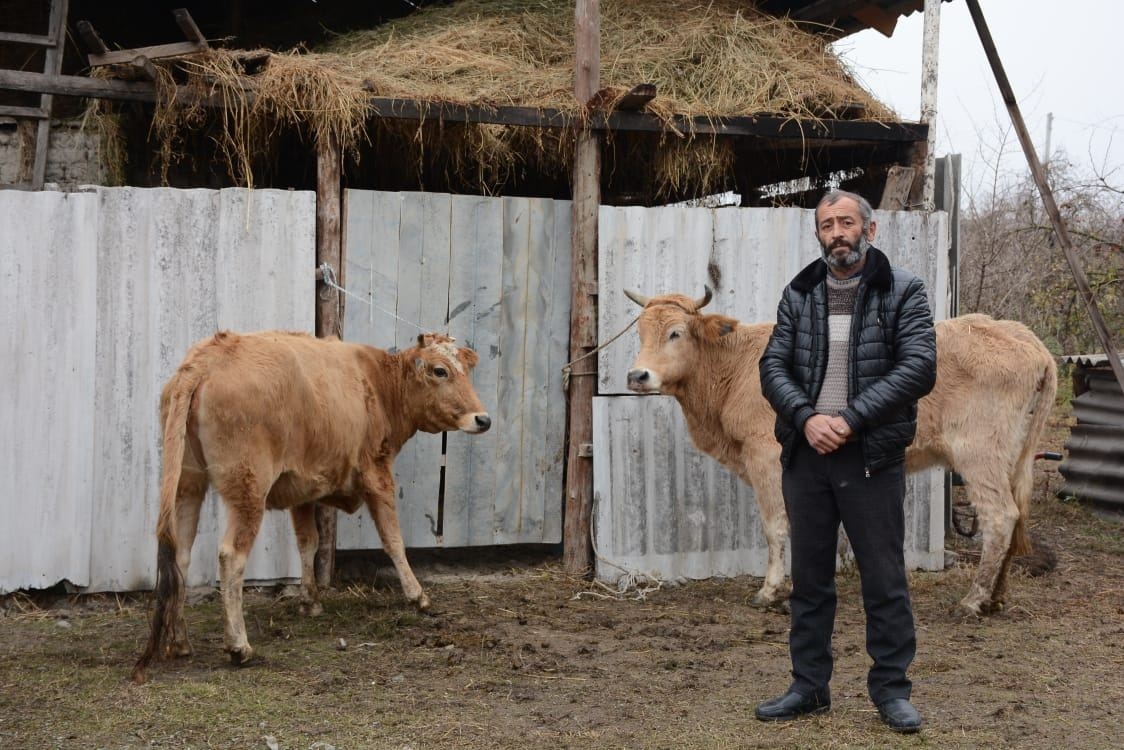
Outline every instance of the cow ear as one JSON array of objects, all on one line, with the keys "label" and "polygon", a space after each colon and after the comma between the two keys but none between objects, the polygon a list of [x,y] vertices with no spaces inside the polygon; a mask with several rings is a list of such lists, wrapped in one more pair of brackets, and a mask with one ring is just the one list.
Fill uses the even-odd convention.
[{"label": "cow ear", "polygon": [[699,338],[706,341],[713,341],[734,331],[738,324],[738,320],[722,315],[696,316],[693,327],[695,335]]},{"label": "cow ear", "polygon": [[423,348],[431,344],[433,339],[433,335],[428,333],[420,333],[417,338],[417,345],[422,348]]},{"label": "cow ear", "polygon": [[475,367],[479,360],[478,354],[474,350],[467,348],[459,348],[457,354],[458,358],[466,367],[470,369]]}]

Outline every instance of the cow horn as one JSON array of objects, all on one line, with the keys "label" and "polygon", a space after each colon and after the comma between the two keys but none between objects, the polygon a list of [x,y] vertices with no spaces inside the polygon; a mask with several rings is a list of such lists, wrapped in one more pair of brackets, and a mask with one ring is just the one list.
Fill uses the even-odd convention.
[{"label": "cow horn", "polygon": [[704,285],[704,289],[705,291],[704,296],[695,302],[695,306],[696,310],[703,308],[713,299],[713,293],[709,286]]},{"label": "cow horn", "polygon": [[641,307],[646,307],[650,300],[650,298],[633,291],[626,289],[622,291],[627,297]]}]

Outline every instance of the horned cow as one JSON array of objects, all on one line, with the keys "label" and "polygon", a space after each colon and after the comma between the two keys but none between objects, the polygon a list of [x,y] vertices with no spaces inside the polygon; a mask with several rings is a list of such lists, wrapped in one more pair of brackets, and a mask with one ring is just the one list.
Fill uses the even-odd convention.
[{"label": "horned cow", "polygon": [[[971,587],[958,606],[975,616],[1003,607],[1012,556],[1030,552],[1028,528],[1035,447],[1044,430],[1057,391],[1056,361],[1037,337],[1021,323],[971,314],[936,323],[937,373],[935,389],[919,402],[917,435],[905,458],[908,471],[941,464],[963,476],[983,534],[980,564]],[[693,443],[755,488],[768,548],[767,576],[753,601],[762,605],[780,604],[787,597],[783,553],[789,531],[781,491],[780,446],[773,435],[775,413],[761,391],[758,364],[773,327],[771,323],[743,324],[733,318],[699,312],[711,299],[709,288],[701,300],[675,293],[649,298],[627,291],[625,295],[644,308],[639,317],[640,352],[628,375],[628,387],[638,393],[661,393],[675,397],[682,408]]]},{"label": "horned cow", "polygon": [[301,610],[314,615],[322,610],[312,566],[318,542],[314,500],[354,513],[364,503],[372,515],[384,549],[394,564],[407,600],[424,610],[430,602],[408,564],[398,521],[392,464],[401,447],[418,431],[484,433],[491,423],[469,379],[478,355],[440,334],[420,334],[416,345],[398,353],[304,334],[273,331],[242,335],[224,331],[194,345],[162,391],[160,409],[163,440],[161,499],[157,528],[158,552],[154,610],[148,642],[132,673],[134,682],[143,682],[151,658],[191,654],[184,619],[185,580],[206,487],[214,485],[228,509],[228,523],[219,547],[220,588],[224,612],[224,647],[234,664],[245,663],[254,653],[247,639],[242,610],[243,577],[247,558],[266,509],[289,509],[301,558]]}]

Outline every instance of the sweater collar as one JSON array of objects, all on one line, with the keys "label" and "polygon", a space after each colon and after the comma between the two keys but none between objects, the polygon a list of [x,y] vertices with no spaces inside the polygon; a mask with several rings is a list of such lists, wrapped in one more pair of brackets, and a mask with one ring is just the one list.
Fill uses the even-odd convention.
[{"label": "sweater collar", "polygon": [[[878,288],[889,288],[892,280],[891,269],[888,258],[879,250],[872,245],[867,252],[866,262],[861,273],[862,284]],[[805,293],[809,292],[816,286],[823,282],[828,273],[827,266],[822,258],[818,258],[807,266],[795,276],[790,285],[795,289]]]}]

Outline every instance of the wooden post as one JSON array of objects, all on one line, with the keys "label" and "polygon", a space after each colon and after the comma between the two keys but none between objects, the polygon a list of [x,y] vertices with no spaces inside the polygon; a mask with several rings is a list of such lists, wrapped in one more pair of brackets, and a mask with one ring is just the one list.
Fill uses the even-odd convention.
[{"label": "wooden post", "polygon": [[[571,308],[569,353],[571,361],[592,351],[597,341],[597,290],[598,211],[600,200],[600,137],[594,132],[584,128],[577,134],[573,171]],[[590,570],[592,559],[590,524],[592,508],[592,402],[597,382],[597,358],[591,356],[574,365],[569,381],[568,400],[568,454],[566,467],[563,566],[570,573],[583,574]],[[588,103],[599,87],[599,0],[577,0],[575,6],[575,97],[583,104]]]},{"label": "wooden post", "polygon": [[939,28],[941,0],[924,0],[924,25],[922,63],[920,120],[929,126],[922,176],[921,210],[929,212],[934,210],[935,200],[935,157],[938,80]]},{"label": "wooden post", "polygon": [[[316,233],[316,258],[317,268],[326,263],[330,268],[340,286],[344,284],[341,224],[341,155],[339,142],[333,135],[326,135],[317,140]],[[336,541],[336,509],[319,503],[315,513],[320,542],[313,562],[317,586],[330,586],[334,569]],[[316,285],[316,334],[320,337],[336,336],[341,333],[342,299],[339,292],[321,280]]]},{"label": "wooden post", "polygon": [[1097,305],[1095,297],[1073,249],[1071,240],[1022,117],[1014,93],[998,55],[995,45],[977,0],[967,0],[969,10],[1012,121],[1032,174],[1080,294],[1090,316],[1094,329],[1120,387],[1124,392],[1124,366],[1121,362],[1119,350],[1114,345],[1106,324]]}]

